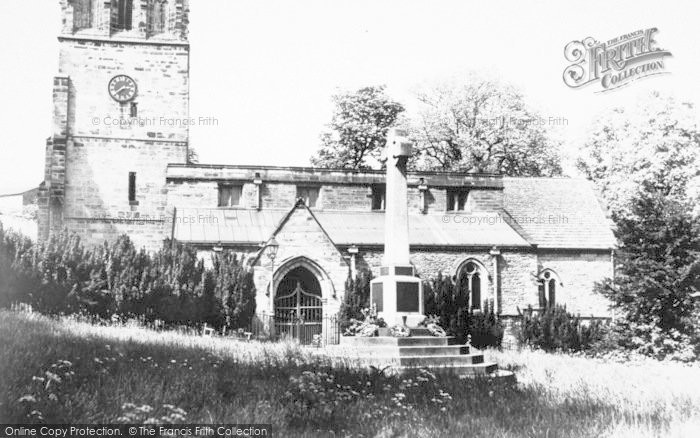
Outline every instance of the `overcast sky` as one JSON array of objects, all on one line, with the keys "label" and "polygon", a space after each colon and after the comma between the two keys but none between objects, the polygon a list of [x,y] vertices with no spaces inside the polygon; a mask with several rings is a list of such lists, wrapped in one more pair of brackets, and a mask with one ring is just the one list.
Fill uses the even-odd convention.
[{"label": "overcast sky", "polygon": [[[700,6],[697,1],[672,2],[652,1],[487,1],[481,3],[462,1],[274,1],[190,0],[191,86],[191,117],[217,117],[219,126],[193,126],[190,139],[202,163],[304,165],[319,145],[319,135],[332,116],[331,95],[338,90],[352,90],[369,85],[386,84],[391,95],[411,107],[411,90],[422,83],[460,75],[469,70],[485,72],[520,87],[530,101],[546,117],[565,117],[569,122],[557,132],[566,142],[568,153],[583,141],[592,118],[607,107],[631,105],[639,96],[655,90],[700,103],[700,36],[697,28]],[[0,194],[30,189],[42,181],[45,139],[50,135],[51,80],[58,67],[57,35],[60,23],[58,0],[6,1],[0,1],[1,74],[4,102],[0,107],[1,125]],[[568,64],[562,52],[568,42],[591,36],[602,41],[648,27],[658,27],[657,45],[673,53],[666,61],[667,75],[652,77],[612,92],[599,94],[600,85],[571,90],[562,82],[562,72]]]}]

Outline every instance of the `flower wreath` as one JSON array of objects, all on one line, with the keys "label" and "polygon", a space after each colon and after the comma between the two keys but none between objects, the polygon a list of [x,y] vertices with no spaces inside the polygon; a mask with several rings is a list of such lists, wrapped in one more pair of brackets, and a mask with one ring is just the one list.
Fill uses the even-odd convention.
[{"label": "flower wreath", "polygon": [[410,336],[410,330],[408,327],[401,325],[396,325],[392,327],[391,326],[390,332],[393,337],[406,337]]},{"label": "flower wreath", "polygon": [[433,336],[441,337],[445,337],[446,333],[444,329],[437,324],[435,323],[430,323],[426,325],[428,330]]},{"label": "flower wreath", "polygon": [[366,337],[370,337],[374,336],[378,328],[378,326],[374,324],[364,322],[358,329],[357,336]]}]

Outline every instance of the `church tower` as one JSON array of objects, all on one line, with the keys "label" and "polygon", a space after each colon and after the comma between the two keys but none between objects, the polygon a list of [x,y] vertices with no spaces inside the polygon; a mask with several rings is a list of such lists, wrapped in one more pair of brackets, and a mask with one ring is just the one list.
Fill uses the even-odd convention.
[{"label": "church tower", "polygon": [[43,239],[64,228],[77,233],[89,244],[110,240],[127,232],[138,246],[156,249],[168,234],[171,213],[167,211],[166,170],[167,163],[187,163],[189,127],[189,77],[188,0],[61,0],[62,30],[59,36],[59,72],[53,83],[53,131],[46,144],[45,179],[39,193],[39,238]]}]

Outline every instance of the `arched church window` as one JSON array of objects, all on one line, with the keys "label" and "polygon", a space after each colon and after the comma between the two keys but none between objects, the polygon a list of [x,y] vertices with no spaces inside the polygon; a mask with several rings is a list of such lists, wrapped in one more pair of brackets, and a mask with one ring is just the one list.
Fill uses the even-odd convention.
[{"label": "arched church window", "polygon": [[93,0],[73,0],[72,4],[73,8],[73,26],[75,31],[92,27],[92,17],[93,13],[92,6]]},{"label": "arched church window", "polygon": [[557,301],[556,297],[558,285],[560,282],[558,275],[550,269],[544,269],[538,276],[538,283],[540,307],[545,308],[555,306]]},{"label": "arched church window", "polygon": [[148,27],[149,35],[153,35],[165,32],[166,31],[167,9],[167,0],[149,0],[148,5]]},{"label": "arched church window", "polygon": [[112,0],[111,27],[113,31],[126,30],[132,30],[132,24],[133,0]]},{"label": "arched church window", "polygon": [[474,261],[467,261],[463,266],[459,273],[461,285],[466,285],[469,298],[469,307],[472,309],[480,309],[482,304],[481,292],[482,288],[482,284],[485,278],[486,273],[483,270],[480,264]]}]

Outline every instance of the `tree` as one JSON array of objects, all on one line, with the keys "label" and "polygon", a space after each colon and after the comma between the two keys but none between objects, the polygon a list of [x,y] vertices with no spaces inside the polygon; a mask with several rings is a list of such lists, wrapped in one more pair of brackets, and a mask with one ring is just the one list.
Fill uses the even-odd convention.
[{"label": "tree", "polygon": [[353,93],[337,94],[333,98],[336,108],[329,127],[332,131],[323,133],[321,137],[322,144],[316,156],[312,157],[311,161],[314,166],[350,169],[361,169],[370,167],[372,159],[379,160],[383,148],[385,144],[387,132],[404,110],[403,106],[386,95],[384,86],[364,87]]},{"label": "tree", "polygon": [[487,173],[499,173],[512,176],[549,176],[561,174],[559,143],[551,139],[546,128],[548,121],[527,106],[521,93],[511,86],[484,79],[473,74],[464,82],[448,82],[427,87],[416,93],[422,107],[418,118],[412,122],[411,131],[416,143],[419,154],[412,163],[417,169]]},{"label": "tree", "polygon": [[616,108],[602,115],[596,122],[589,139],[581,150],[577,163],[578,168],[595,182],[610,209],[620,218],[628,215],[636,196],[643,187],[657,184],[656,178],[661,175],[663,184],[668,187],[667,195],[680,202],[688,204],[696,217],[700,216],[700,132],[694,107],[688,103],[679,103],[673,99],[653,93],[631,108]]},{"label": "tree", "polygon": [[621,329],[624,335],[621,339],[623,344],[657,356],[663,356],[694,347],[700,349],[700,326],[697,319],[698,304],[697,296],[700,291],[700,221],[689,212],[687,205],[670,195],[675,189],[661,173],[656,173],[642,184],[642,189],[630,202],[629,208],[620,213],[613,212],[619,246],[617,253],[616,276],[597,285],[595,289],[611,300],[616,309],[623,311]]}]

